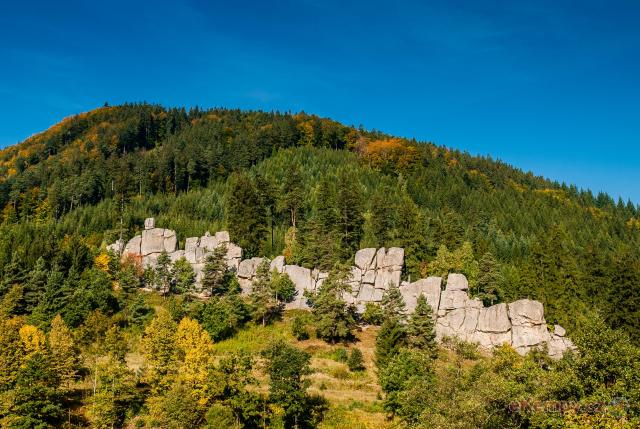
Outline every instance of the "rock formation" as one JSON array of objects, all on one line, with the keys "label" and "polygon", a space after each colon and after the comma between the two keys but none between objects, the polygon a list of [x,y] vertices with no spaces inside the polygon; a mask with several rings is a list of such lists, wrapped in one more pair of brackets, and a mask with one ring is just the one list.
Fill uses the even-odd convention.
[{"label": "rock formation", "polygon": [[[365,248],[356,252],[348,281],[351,291],[343,296],[346,302],[354,304],[361,313],[368,302],[379,302],[390,285],[398,286],[406,304],[407,312],[412,313],[415,309],[418,297],[423,294],[433,310],[436,323],[436,337],[440,340],[446,337],[453,337],[476,344],[487,350],[506,343],[523,355],[536,348],[546,347],[551,358],[561,358],[566,351],[576,349],[563,328],[557,324],[550,333],[545,322],[543,305],[537,301],[523,299],[508,304],[502,303],[485,308],[480,300],[470,298],[468,294],[468,281],[464,275],[452,273],[447,276],[446,288],[442,289],[442,277],[430,277],[412,282],[401,282],[401,274],[404,261],[404,249],[392,247],[388,249]],[[204,236],[185,238],[185,250],[177,250],[178,241],[175,231],[155,227],[154,218],[145,219],[145,229],[126,243],[120,240],[106,247],[118,254],[138,258],[145,268],[154,267],[160,253],[166,251],[173,262],[183,256],[192,266],[196,274],[196,281],[199,285],[207,255],[219,246],[227,246],[226,261],[228,268],[235,271],[243,293],[249,294],[258,268],[265,258],[256,257],[242,260],[242,249],[230,241],[228,232],[222,231],[211,235],[208,231]],[[316,291],[327,277],[328,273],[295,265],[286,265],[284,256],[279,256],[269,261],[271,270],[287,274],[294,284],[297,292],[295,300],[287,305],[288,309],[308,309],[304,291]]]}]

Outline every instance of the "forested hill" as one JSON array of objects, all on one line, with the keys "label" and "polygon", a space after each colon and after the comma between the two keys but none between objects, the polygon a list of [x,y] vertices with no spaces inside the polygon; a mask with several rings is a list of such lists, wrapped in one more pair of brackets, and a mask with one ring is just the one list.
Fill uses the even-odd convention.
[{"label": "forested hill", "polygon": [[[34,268],[59,273],[68,295],[83,283],[83,274],[92,267],[100,246],[121,236],[128,239],[140,228],[145,217],[155,216],[160,225],[176,230],[179,237],[196,236],[207,230],[229,229],[232,240],[244,248],[247,256],[284,254],[291,263],[327,268],[347,260],[361,247],[400,246],[406,248],[406,278],[460,271],[469,277],[473,293],[492,303],[530,297],[544,302],[548,322],[559,322],[571,330],[598,312],[612,328],[623,328],[636,342],[640,342],[640,209],[631,203],[546,180],[491,159],[471,156],[459,151],[351,127],[313,115],[254,112],[220,109],[169,109],[144,103],[101,108],[66,119],[45,131],[0,152],[0,204],[3,218],[0,233],[0,272],[4,273],[0,291],[6,301],[12,285]],[[24,287],[14,314],[31,314],[46,293],[44,284]],[[45,318],[52,318],[73,300],[60,291],[59,301],[49,300]],[[85,301],[67,322],[78,325],[86,314],[103,304]]]}]

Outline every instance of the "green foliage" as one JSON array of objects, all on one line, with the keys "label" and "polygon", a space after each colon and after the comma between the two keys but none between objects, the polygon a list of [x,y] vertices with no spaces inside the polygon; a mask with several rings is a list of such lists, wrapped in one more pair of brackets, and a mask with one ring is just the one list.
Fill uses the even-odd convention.
[{"label": "green foliage", "polygon": [[226,246],[222,245],[217,247],[215,250],[207,255],[202,273],[201,285],[203,290],[209,292],[212,296],[217,295],[223,295],[229,291],[229,278],[227,274],[227,267],[225,259],[225,256],[227,252]]},{"label": "green foliage", "polygon": [[437,357],[437,351],[434,314],[424,295],[422,294],[418,297],[415,310],[411,315],[406,327],[407,343],[410,347],[417,348],[433,358]]},{"label": "green foliage", "polygon": [[267,202],[263,191],[267,191],[258,187],[259,180],[244,172],[231,174],[228,181],[228,190],[226,194],[226,216],[228,220],[227,226],[232,240],[242,248],[246,257],[257,256],[260,252],[260,245],[267,232]]},{"label": "green foliage", "polygon": [[339,341],[347,341],[353,338],[353,330],[357,327],[356,323],[355,308],[344,301],[342,295],[345,291],[350,290],[350,286],[345,282],[346,274],[341,271],[336,271],[331,273],[327,279],[323,282],[318,292],[313,298],[312,314],[314,315],[316,331],[318,337],[332,343]]},{"label": "green foliage", "polygon": [[171,266],[171,260],[167,252],[163,250],[158,257],[154,270],[153,283],[153,287],[164,295],[165,295],[170,291],[172,279]]},{"label": "green foliage", "polygon": [[307,340],[310,336],[304,318],[300,317],[301,316],[296,316],[293,320],[291,327],[292,331],[292,335],[299,341]]},{"label": "green foliage", "polygon": [[282,315],[284,308],[283,304],[277,299],[277,293],[272,286],[274,286],[269,269],[269,261],[266,259],[261,262],[256,271],[256,275],[252,283],[251,291],[249,297],[253,317],[256,322],[260,322],[263,326]]},{"label": "green foliage", "polygon": [[401,348],[388,362],[385,366],[381,368],[379,373],[380,385],[382,389],[386,394],[384,405],[385,409],[392,414],[397,412],[403,405],[401,393],[420,384],[430,383],[433,379],[432,358],[420,350]]},{"label": "green foliage", "polygon": [[375,357],[376,364],[379,369],[386,367],[391,358],[396,354],[400,348],[404,346],[406,338],[406,329],[397,318],[392,318],[384,321],[380,328],[380,329],[376,338]]},{"label": "green foliage", "polygon": [[384,292],[381,303],[381,308],[384,320],[396,319],[399,320],[404,320],[406,316],[406,306],[398,286],[394,283],[390,282],[387,286],[387,290]]},{"label": "green foliage", "polygon": [[475,288],[472,292],[481,300],[482,300],[485,306],[490,306],[498,303],[503,300],[503,296],[502,285],[504,281],[501,274],[499,266],[493,255],[489,252],[486,252],[483,256],[479,264],[479,271],[480,273]]},{"label": "green foliage", "polygon": [[347,363],[349,370],[353,372],[365,371],[364,361],[362,352],[357,348],[353,348],[348,358]]},{"label": "green foliage", "polygon": [[250,313],[248,307],[237,294],[231,294],[221,297],[214,296],[202,306],[197,316],[198,320],[214,341],[219,341],[233,336],[250,318]]},{"label": "green foliage", "polygon": [[171,272],[172,279],[171,284],[171,293],[182,294],[194,291],[195,281],[195,273],[192,267],[183,256],[174,262]]},{"label": "green foliage", "polygon": [[368,302],[365,305],[365,310],[360,317],[363,322],[370,325],[381,325],[384,320],[384,313],[381,307],[378,303]]}]

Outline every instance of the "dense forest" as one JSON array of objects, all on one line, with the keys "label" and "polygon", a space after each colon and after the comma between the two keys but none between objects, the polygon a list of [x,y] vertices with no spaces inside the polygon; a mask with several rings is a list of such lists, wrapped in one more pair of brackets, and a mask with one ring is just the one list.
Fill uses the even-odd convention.
[{"label": "dense forest", "polygon": [[[640,206],[532,175],[498,161],[435,145],[348,126],[314,115],[214,109],[169,109],[147,103],[105,107],[65,119],[49,129],[0,152],[0,274],[0,415],[3,427],[316,427],[350,427],[383,416],[359,427],[567,427],[636,427],[640,392]],[[410,318],[392,289],[381,305],[360,316],[337,298],[345,283],[343,270],[360,247],[404,247],[406,280],[461,271],[468,277],[472,294],[489,304],[531,297],[544,303],[547,322],[564,325],[580,351],[554,363],[542,352],[522,358],[506,347],[488,357],[464,343],[433,344],[431,312],[422,305]],[[203,278],[217,293],[203,303],[188,294],[193,278],[184,266],[164,264],[152,274],[105,251],[105,245],[135,235],[152,215],[162,227],[174,229],[181,238],[227,229],[233,241],[244,249],[244,257],[285,255],[287,262],[332,271],[329,282],[311,299],[312,313],[286,312],[269,297],[274,290],[286,298],[287,280],[263,271],[260,288],[249,298],[237,294],[237,281],[212,258]],[[564,413],[541,410],[513,412],[509,403],[535,400],[583,404]],[[323,371],[330,381],[348,386],[356,396],[351,403],[326,386],[329,382],[316,376]],[[168,286],[162,296],[141,292],[141,285],[161,282]],[[587,409],[594,404],[615,404],[613,411],[604,413]]]}]

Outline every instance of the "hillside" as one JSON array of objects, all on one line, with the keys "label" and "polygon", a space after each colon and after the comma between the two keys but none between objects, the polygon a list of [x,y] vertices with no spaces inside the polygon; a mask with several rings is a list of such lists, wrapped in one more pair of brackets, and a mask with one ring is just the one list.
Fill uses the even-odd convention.
[{"label": "hillside", "polygon": [[[388,427],[635,427],[640,412],[640,207],[526,173],[501,162],[439,146],[352,127],[312,115],[231,110],[170,109],[145,103],[104,107],[72,117],[0,153],[0,274],[0,422],[3,427],[95,427]],[[408,315],[390,289],[382,301],[358,315],[339,297],[357,249],[403,247],[402,281],[462,272],[469,281],[469,293],[487,306],[529,298],[544,303],[546,323],[563,325],[579,350],[556,362],[544,349],[522,357],[506,344],[489,357],[474,346],[454,340],[435,346],[431,313],[424,309]],[[285,256],[286,263],[329,272],[327,282],[310,298],[313,312],[283,311],[291,293],[289,276],[257,270],[251,295],[242,297],[237,274],[227,270],[215,252],[200,269],[212,296],[207,300],[193,299],[195,272],[186,261],[159,261],[154,269],[144,270],[139,261],[109,253],[105,245],[136,236],[149,216],[174,233],[185,250],[184,238],[225,230],[248,258]],[[546,409],[512,411],[513,401],[542,401],[571,409],[566,414]],[[364,368],[346,368],[354,348],[363,352]],[[616,408],[594,416],[587,408],[596,403]]]},{"label": "hillside", "polygon": [[[640,222],[637,206],[539,178],[499,162],[435,146],[356,129],[310,115],[296,115],[214,109],[209,111],[170,109],[145,104],[101,108],[65,120],[46,131],[0,152],[0,204],[3,208],[0,269],[8,267],[15,252],[24,270],[32,267],[41,255],[52,264],[65,246],[65,235],[84,242],[89,250],[122,234],[129,239],[147,216],[155,215],[163,225],[176,230],[181,237],[227,228],[247,256],[288,254],[290,260],[309,266],[330,267],[335,261],[348,259],[361,247],[401,246],[407,249],[407,276],[420,277],[435,270],[438,249],[445,245],[450,253],[470,242],[473,263],[460,269],[474,282],[478,274],[475,266],[490,252],[500,273],[502,301],[527,297],[543,301],[550,321],[573,327],[589,312],[601,312],[611,327],[624,329],[634,338],[638,339]],[[295,221],[298,239],[285,250],[285,234]],[[440,260],[446,259],[446,250],[442,248]]]}]

